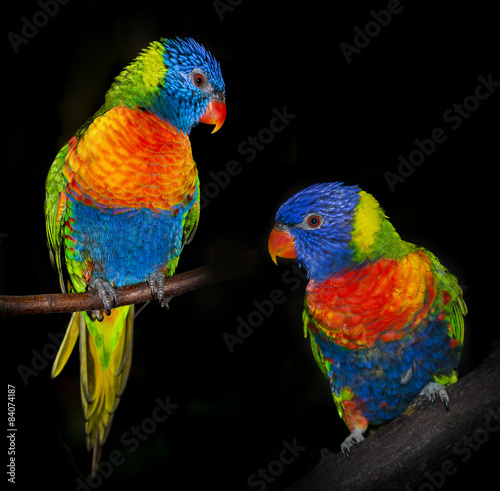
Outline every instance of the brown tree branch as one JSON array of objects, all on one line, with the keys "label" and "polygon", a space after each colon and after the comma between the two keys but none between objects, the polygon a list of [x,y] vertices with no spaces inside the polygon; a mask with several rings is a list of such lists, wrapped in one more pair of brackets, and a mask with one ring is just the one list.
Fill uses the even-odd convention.
[{"label": "brown tree branch", "polygon": [[467,461],[479,446],[500,430],[500,338],[493,343],[493,351],[480,366],[447,389],[450,399],[450,412],[438,401],[433,404],[421,397],[415,399],[405,413],[371,435],[357,447],[352,449],[350,461],[341,452],[324,454],[319,463],[312,471],[288,489],[288,491],[373,490],[402,489],[434,489],[439,487]]},{"label": "brown tree branch", "polygon": [[[96,291],[90,290],[84,293],[48,294],[21,296],[0,296],[0,314],[19,315],[26,315],[56,313],[68,313],[102,309],[102,303]],[[251,252],[240,257],[236,265],[222,267],[210,265],[202,267],[166,278],[164,290],[166,299],[172,297],[179,296],[185,293],[221,282],[227,279],[249,273],[255,255]],[[115,307],[146,302],[153,299],[147,282],[143,282],[138,284],[121,287],[116,289],[118,300]]]}]

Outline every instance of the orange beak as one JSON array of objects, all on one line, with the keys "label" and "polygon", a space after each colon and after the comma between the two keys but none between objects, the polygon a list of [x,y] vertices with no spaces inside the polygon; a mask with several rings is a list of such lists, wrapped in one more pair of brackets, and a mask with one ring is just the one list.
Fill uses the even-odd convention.
[{"label": "orange beak", "polygon": [[277,264],[276,257],[277,256],[285,258],[296,259],[297,257],[294,245],[294,241],[292,237],[288,232],[274,228],[273,229],[270,234],[268,242],[268,249],[270,254],[273,261]]},{"label": "orange beak", "polygon": [[207,109],[200,120],[201,123],[216,125],[212,132],[213,134],[220,129],[224,122],[226,117],[226,105],[223,98],[223,100],[212,99],[207,108]]}]

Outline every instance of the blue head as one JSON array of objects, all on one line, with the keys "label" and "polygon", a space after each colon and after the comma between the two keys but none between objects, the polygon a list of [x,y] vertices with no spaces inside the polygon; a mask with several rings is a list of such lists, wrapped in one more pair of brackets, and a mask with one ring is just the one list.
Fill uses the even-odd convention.
[{"label": "blue head", "polygon": [[184,39],[177,38],[176,40],[161,40],[165,48],[163,56],[165,65],[167,69],[162,88],[160,101],[165,117],[176,127],[187,133],[199,122],[207,123],[216,125],[214,132],[218,130],[223,123],[226,115],[225,96],[225,87],[219,64],[205,48],[190,38]]},{"label": "blue head", "polygon": [[167,121],[179,130],[189,134],[192,128],[200,122],[215,125],[214,133],[224,124],[226,112],[225,97],[225,87],[219,64],[207,50],[191,38],[182,39],[177,38],[173,40],[165,39],[151,43],[116,79],[107,94],[104,110],[119,105],[146,110]]},{"label": "blue head", "polygon": [[346,186],[339,182],[316,184],[301,191],[290,198],[278,209],[275,226],[269,238],[269,251],[274,261],[277,256],[295,259],[306,268],[310,277],[320,280],[347,269],[357,267],[371,261],[376,261],[382,257],[391,258],[401,258],[416,247],[403,241],[388,220],[383,210],[373,196],[356,186]]},{"label": "blue head", "polygon": [[269,251],[274,261],[276,256],[291,258],[296,258],[299,263],[306,268],[310,277],[320,279],[343,269],[352,263],[353,255],[351,244],[356,208],[360,200],[360,188],[356,186],[344,186],[341,182],[316,184],[297,193],[280,206],[276,215],[276,223],[269,239]]}]

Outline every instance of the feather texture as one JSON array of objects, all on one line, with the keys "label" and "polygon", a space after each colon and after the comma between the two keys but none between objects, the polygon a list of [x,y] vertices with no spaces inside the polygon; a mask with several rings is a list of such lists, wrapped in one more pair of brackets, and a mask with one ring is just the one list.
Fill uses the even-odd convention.
[{"label": "feather texture", "polygon": [[409,403],[429,383],[447,385],[457,380],[457,370],[464,338],[464,317],[467,311],[458,282],[431,252],[402,240],[373,196],[355,186],[344,186],[340,183],[325,183],[312,186],[296,194],[280,207],[276,216],[277,221],[268,241],[271,257],[280,256],[294,258],[307,269],[310,279],[307,287],[303,319],[305,336],[309,336],[314,358],[327,379],[339,414],[352,432],[342,447],[348,456],[350,444],[359,442],[369,424],[380,424],[402,413]]},{"label": "feather texture", "polygon": [[92,475],[96,474],[101,452],[110,430],[114,414],[126,385],[132,360],[134,306],[125,306],[113,310],[110,316],[103,319],[102,323],[90,319],[86,313],[81,313],[80,328],[80,362],[81,391],[85,421],[85,427],[87,446],[88,451],[93,450]]},{"label": "feather texture", "polygon": [[[221,127],[225,117],[225,89],[218,62],[203,47],[191,39],[161,40],[153,43],[120,73],[108,91],[103,105],[75,134],[56,156],[47,177],[45,208],[47,237],[52,263],[58,272],[62,291],[82,292],[91,287],[97,288],[106,311],[107,294],[117,287],[154,279],[159,287],[165,275],[174,274],[184,244],[192,240],[198,223],[200,204],[198,172],[192,155],[189,133],[200,121]],[[126,384],[132,359],[134,306],[126,306],[110,310],[110,316],[104,316],[104,311],[73,314],[52,370],[52,377],[57,376],[66,363],[79,335],[81,391],[88,451],[93,451],[92,475],[96,475],[103,445],[109,433],[114,414]],[[155,294],[161,299],[164,291],[158,287]]]}]

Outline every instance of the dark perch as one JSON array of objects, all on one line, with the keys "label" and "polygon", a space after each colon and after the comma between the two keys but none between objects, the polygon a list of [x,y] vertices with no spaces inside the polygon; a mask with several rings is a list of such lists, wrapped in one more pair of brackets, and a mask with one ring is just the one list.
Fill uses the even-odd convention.
[{"label": "dark perch", "polygon": [[[102,303],[96,291],[89,291],[84,293],[52,294],[47,294],[23,296],[0,296],[0,313],[12,315],[28,315],[54,313],[68,313],[102,309]],[[166,278],[164,290],[166,299],[177,296],[251,272],[255,257],[255,252],[251,251],[233,258],[229,266],[223,263],[223,258],[216,258],[215,264],[202,267]],[[148,284],[144,282],[134,285],[125,286],[116,289],[118,300],[115,307],[146,302],[153,300]]]},{"label": "dark perch", "polygon": [[[493,342],[493,350],[481,365],[447,389],[450,399],[450,411],[446,412],[443,404],[437,401],[433,404],[423,398],[416,398],[403,415],[397,418],[370,436],[351,452],[351,461],[340,452],[336,453],[327,452],[312,471],[288,489],[288,491],[345,491],[403,489],[414,488],[428,480],[426,473],[441,472],[445,477],[464,464],[465,448],[474,453],[464,442],[464,438],[471,438],[475,432],[484,440],[486,433],[489,437],[500,430],[500,338]],[[429,484],[425,489],[432,489]]]}]

